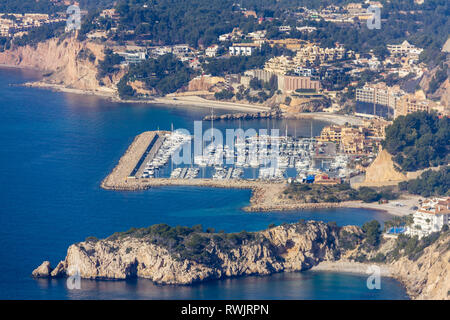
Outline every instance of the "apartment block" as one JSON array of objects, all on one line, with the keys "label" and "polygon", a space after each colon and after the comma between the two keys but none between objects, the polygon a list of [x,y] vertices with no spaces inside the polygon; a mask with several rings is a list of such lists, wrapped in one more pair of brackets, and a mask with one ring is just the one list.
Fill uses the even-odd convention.
[{"label": "apartment block", "polygon": [[419,112],[423,111],[425,112],[429,112],[437,106],[433,101],[427,99],[424,92],[420,90],[412,94],[407,94],[401,97],[398,102],[395,110],[394,117],[395,118],[402,115],[406,115],[415,112]]},{"label": "apartment block", "polygon": [[321,89],[320,81],[316,80],[313,80],[309,77],[287,76],[278,76],[278,88],[283,91],[288,92],[292,92],[299,89],[304,89],[318,91]]},{"label": "apartment block", "polygon": [[395,109],[399,98],[405,94],[398,86],[389,87],[384,83],[381,82],[376,84],[366,84],[364,87],[356,89],[356,101],[365,102],[389,107]]}]

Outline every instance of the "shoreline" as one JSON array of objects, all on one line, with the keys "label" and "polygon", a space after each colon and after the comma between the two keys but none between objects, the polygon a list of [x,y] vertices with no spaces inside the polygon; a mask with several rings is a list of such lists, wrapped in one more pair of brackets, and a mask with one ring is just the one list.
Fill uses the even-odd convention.
[{"label": "shoreline", "polygon": [[270,111],[270,107],[265,106],[221,101],[216,101],[205,99],[195,95],[172,96],[158,97],[153,98],[150,100],[125,100],[118,98],[116,94],[108,90],[102,91],[98,90],[96,91],[71,88],[57,84],[52,84],[40,81],[23,83],[23,86],[27,87],[44,89],[59,92],[91,96],[95,96],[107,99],[112,102],[120,103],[137,104],[159,105],[166,106],[190,107],[214,109],[220,109],[228,111],[255,112]]},{"label": "shoreline", "polygon": [[[37,88],[59,92],[99,97],[107,99],[112,102],[121,103],[150,104],[148,105],[190,107],[214,109],[232,111],[251,112],[255,113],[262,112],[267,112],[272,109],[267,106],[251,104],[222,101],[216,101],[205,99],[197,95],[188,95],[157,97],[150,100],[123,100],[117,97],[115,93],[109,90],[101,91],[86,90],[73,88],[58,84],[52,84],[41,80],[37,81],[27,82],[19,85],[27,87]],[[333,114],[325,112],[314,112],[316,113],[282,114],[282,119],[307,119],[320,120],[343,126],[346,122],[353,124],[361,124],[363,119],[352,115],[347,115]],[[42,75],[46,72],[37,68],[14,65],[1,64],[0,68],[9,69],[15,69],[28,70],[38,72]]]}]

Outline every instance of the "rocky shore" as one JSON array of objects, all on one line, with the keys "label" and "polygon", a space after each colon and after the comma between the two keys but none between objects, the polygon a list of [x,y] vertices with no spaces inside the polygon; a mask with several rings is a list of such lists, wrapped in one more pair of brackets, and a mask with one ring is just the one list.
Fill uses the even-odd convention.
[{"label": "rocky shore", "polygon": [[71,245],[64,260],[59,263],[55,269],[51,269],[47,260],[32,273],[36,277],[53,277],[70,276],[78,272],[83,279],[125,279],[137,277],[147,278],[159,284],[190,284],[201,281],[233,276],[252,275],[266,275],[278,272],[307,270],[322,261],[338,259],[340,253],[337,249],[339,244],[339,234],[344,230],[351,232],[355,227],[346,227],[342,229],[320,222],[308,222],[306,223],[281,226],[244,236],[239,234],[229,237],[225,235],[200,233],[189,238],[183,245],[188,248],[195,237],[200,237],[207,242],[202,249],[206,257],[194,255],[182,255],[169,245],[160,245],[154,240],[165,236],[161,233],[147,237],[126,235],[95,241],[87,241]]},{"label": "rocky shore", "polygon": [[[78,274],[81,278],[104,280],[121,280],[139,277],[149,279],[158,284],[187,285],[203,281],[237,276],[256,275],[269,275],[274,273],[313,270],[366,273],[369,266],[378,265],[381,269],[381,276],[394,277],[404,284],[410,297],[414,299],[449,299],[450,281],[449,273],[450,245],[450,232],[444,232],[433,242],[421,250],[419,256],[412,257],[402,253],[392,254],[395,250],[395,239],[385,239],[380,247],[371,249],[367,245],[364,232],[358,227],[352,226],[339,227],[330,223],[308,221],[274,227],[262,231],[251,233],[242,232],[237,234],[209,233],[194,228],[178,227],[173,228],[166,225],[158,225],[141,229],[131,229],[126,232],[117,233],[104,240],[91,239],[71,245],[68,249],[66,258],[52,269],[48,260],[33,271],[32,276],[37,278],[48,277],[64,277]],[[381,254],[391,257],[382,264],[371,262],[363,263],[355,261],[363,253],[369,260]]]}]

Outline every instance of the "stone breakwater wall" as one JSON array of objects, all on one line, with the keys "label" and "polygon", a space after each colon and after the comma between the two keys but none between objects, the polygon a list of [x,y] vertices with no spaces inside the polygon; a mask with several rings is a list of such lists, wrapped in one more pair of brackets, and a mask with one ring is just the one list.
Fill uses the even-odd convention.
[{"label": "stone breakwater wall", "polygon": [[219,115],[208,115],[203,118],[204,121],[217,120],[236,120],[240,119],[244,120],[261,119],[279,119],[283,118],[283,116],[281,112],[277,110],[273,110],[275,111],[268,111],[244,113],[235,113]]},{"label": "stone breakwater wall", "polygon": [[141,134],[136,137],[123,156],[122,156],[117,165],[113,170],[101,183],[101,187],[105,189],[120,190],[137,190],[141,189],[137,183],[132,186],[128,184],[129,176],[132,172],[140,160],[147,149],[150,143],[157,134],[162,134],[165,132],[157,131],[149,131]]},{"label": "stone breakwater wall", "polygon": [[316,209],[337,208],[344,207],[348,206],[344,203],[292,203],[270,204],[259,204],[257,199],[255,199],[255,203],[248,207],[244,208],[244,210],[252,212],[271,211],[284,211],[297,210]]}]

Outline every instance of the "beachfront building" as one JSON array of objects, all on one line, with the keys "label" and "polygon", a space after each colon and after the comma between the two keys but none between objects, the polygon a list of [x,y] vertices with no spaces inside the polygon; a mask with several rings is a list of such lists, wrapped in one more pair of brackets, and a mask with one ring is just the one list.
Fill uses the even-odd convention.
[{"label": "beachfront building", "polygon": [[418,210],[414,213],[413,217],[414,221],[412,226],[408,227],[406,233],[411,236],[417,236],[421,238],[428,235],[432,233],[441,231],[444,225],[449,225],[450,221],[450,196],[445,198],[437,198],[429,199],[423,202]]},{"label": "beachfront building", "polygon": [[323,128],[319,137],[318,136],[318,141],[325,142],[331,142],[339,144],[341,151],[347,154],[369,154],[377,152],[384,137],[384,130],[389,122],[379,119],[371,119],[373,120],[364,121],[362,125],[354,127],[343,125],[331,125]]},{"label": "beachfront building", "polygon": [[322,88],[319,80],[313,80],[309,77],[289,76],[282,76],[281,74],[278,78],[278,87],[280,91],[287,92],[293,92],[297,90],[308,90],[317,92]]},{"label": "beachfront building", "polygon": [[319,141],[328,142],[340,143],[341,139],[342,126],[334,125],[330,125],[332,126],[327,126],[323,128],[320,135],[318,139]]},{"label": "beachfront building", "polygon": [[400,86],[388,87],[384,82],[380,82],[375,84],[366,84],[361,88],[356,88],[356,101],[364,102],[369,103],[376,105],[380,105],[389,107],[395,110],[397,103],[401,96],[405,94],[399,87]]}]

